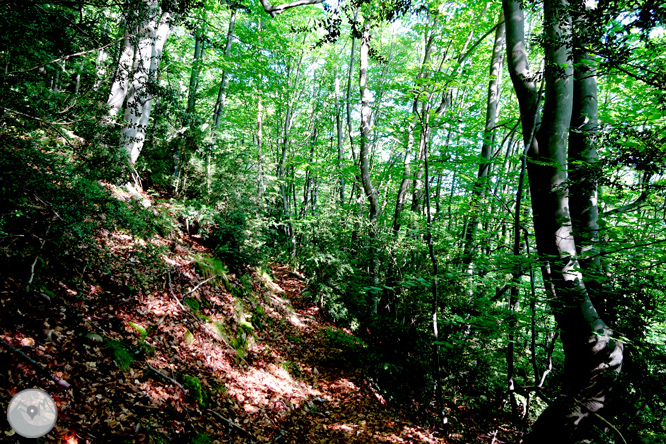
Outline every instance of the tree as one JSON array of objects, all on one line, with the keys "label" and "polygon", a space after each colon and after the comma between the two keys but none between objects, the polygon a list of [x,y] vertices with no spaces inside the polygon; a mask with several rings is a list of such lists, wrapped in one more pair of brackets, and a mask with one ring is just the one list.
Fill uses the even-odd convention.
[{"label": "tree", "polygon": [[573,28],[569,2],[562,0],[548,0],[544,3],[545,51],[545,95],[543,120],[538,121],[538,98],[534,78],[529,74],[524,41],[523,12],[518,2],[504,0],[503,4],[507,25],[507,49],[509,68],[521,108],[524,142],[529,154],[528,167],[537,248],[542,264],[543,279],[551,298],[554,314],[561,332],[565,355],[565,390],[556,401],[547,408],[534,425],[524,442],[573,442],[581,429],[603,410],[607,396],[621,368],[623,355],[623,344],[613,337],[613,332],[604,322],[591,301],[579,266],[572,224],[566,168],[567,143],[574,99],[573,78],[575,66],[571,65]]},{"label": "tree", "polygon": [[172,13],[168,10],[163,10],[158,1],[144,0],[135,5],[135,9],[130,9],[125,16],[125,34],[123,40],[123,48],[107,103],[109,107],[109,115],[112,119],[118,114],[125,100],[126,102],[121,133],[121,148],[128,157],[130,164],[134,165],[143,147],[146,131],[149,124],[154,98],[155,77],[161,61],[163,48],[171,30]]},{"label": "tree", "polygon": [[[100,228],[144,236],[138,226],[169,233],[159,222],[168,210],[241,275],[260,262],[288,263],[307,276],[307,294],[331,319],[360,338],[346,356],[345,365],[360,367],[376,389],[428,421],[448,419],[452,434],[465,429],[463,440],[474,441],[475,430],[495,430],[510,408],[516,427],[499,430],[496,440],[516,442],[527,419],[544,410],[525,442],[619,441],[662,441],[666,406],[664,340],[666,289],[663,216],[666,162],[664,6],[654,1],[603,0],[594,8],[575,1],[525,2],[506,0],[502,6],[481,0],[462,3],[430,0],[425,3],[363,0],[336,3],[301,0],[277,4],[139,0],[121,4],[105,1],[11,3],[0,15],[9,26],[0,28],[0,76],[3,204],[0,208],[0,242],[7,265],[19,260],[30,285],[39,284],[39,272],[68,273],[52,259],[81,253],[77,242]],[[128,180],[129,163],[156,205],[147,213],[104,191]],[[180,186],[173,189],[174,153],[183,152]],[[172,30],[161,41],[156,38],[162,24]],[[501,76],[505,58],[512,78]],[[513,84],[516,94],[502,94]]]}]

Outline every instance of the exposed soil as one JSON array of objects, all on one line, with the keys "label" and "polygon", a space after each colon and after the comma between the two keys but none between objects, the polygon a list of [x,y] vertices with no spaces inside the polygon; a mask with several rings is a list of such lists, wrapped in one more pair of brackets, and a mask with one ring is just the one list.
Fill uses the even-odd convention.
[{"label": "exposed soil", "polygon": [[[81,443],[121,442],[134,443],[394,443],[434,443],[461,442],[462,435],[445,430],[420,427],[409,409],[389,403],[366,381],[362,370],[344,364],[344,351],[330,338],[339,328],[326,321],[315,305],[303,295],[304,279],[298,272],[277,264],[270,271],[252,270],[243,276],[228,273],[226,280],[202,275],[195,262],[208,252],[195,239],[181,232],[179,238],[171,240],[156,238],[152,242],[165,247],[160,259],[170,267],[147,283],[134,285],[131,273],[104,276],[90,272],[83,275],[83,284],[74,290],[61,282],[51,282],[52,291],[26,293],[18,282],[6,278],[0,295],[0,402],[6,406],[13,395],[22,389],[36,387],[49,391],[59,407],[59,418],[53,431],[43,438],[44,442]],[[135,257],[139,241],[123,233],[104,233],[99,239],[124,263],[142,267]],[[21,442],[4,419],[1,442]],[[475,442],[498,443],[498,434],[475,433]]]}]

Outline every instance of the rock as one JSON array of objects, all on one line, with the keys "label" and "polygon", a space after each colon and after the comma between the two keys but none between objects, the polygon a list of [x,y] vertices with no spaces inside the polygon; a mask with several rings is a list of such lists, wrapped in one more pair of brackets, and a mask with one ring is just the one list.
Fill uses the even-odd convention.
[{"label": "rock", "polygon": [[99,342],[99,343],[103,342],[103,338],[98,334],[92,333],[89,333],[85,336],[93,342]]}]

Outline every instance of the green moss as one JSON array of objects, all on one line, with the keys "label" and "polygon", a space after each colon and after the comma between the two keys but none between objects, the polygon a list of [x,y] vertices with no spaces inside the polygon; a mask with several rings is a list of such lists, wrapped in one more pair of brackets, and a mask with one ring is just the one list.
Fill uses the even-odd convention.
[{"label": "green moss", "polygon": [[130,352],[125,344],[120,341],[116,340],[107,340],[106,345],[106,349],[110,351],[115,362],[119,369],[123,371],[128,371],[131,367],[135,360],[134,355]]},{"label": "green moss", "polygon": [[206,404],[206,400],[208,396],[199,378],[187,375],[184,375],[184,381],[183,385],[188,389],[189,393],[200,405],[205,406]]}]

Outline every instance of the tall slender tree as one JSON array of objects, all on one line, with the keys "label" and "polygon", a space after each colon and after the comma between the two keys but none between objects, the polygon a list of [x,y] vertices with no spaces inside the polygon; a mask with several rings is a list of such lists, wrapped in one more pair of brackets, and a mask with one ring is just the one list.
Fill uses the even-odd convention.
[{"label": "tall slender tree", "polygon": [[567,144],[574,99],[573,83],[572,46],[573,29],[569,3],[565,0],[546,0],[544,5],[545,49],[545,96],[543,122],[537,127],[538,99],[534,79],[529,73],[524,37],[524,14],[518,1],[504,0],[503,4],[507,25],[507,47],[509,68],[521,109],[524,142],[529,151],[528,170],[537,248],[541,261],[544,280],[561,334],[565,355],[565,384],[563,394],[541,414],[524,443],[574,442],[584,428],[604,408],[607,396],[621,368],[623,356],[623,345],[613,337],[613,332],[604,322],[590,299],[583,276],[580,271],[571,220],[566,168]]}]

